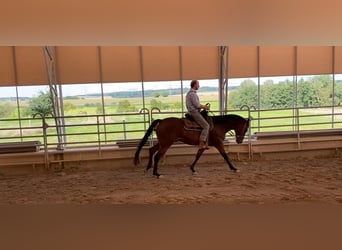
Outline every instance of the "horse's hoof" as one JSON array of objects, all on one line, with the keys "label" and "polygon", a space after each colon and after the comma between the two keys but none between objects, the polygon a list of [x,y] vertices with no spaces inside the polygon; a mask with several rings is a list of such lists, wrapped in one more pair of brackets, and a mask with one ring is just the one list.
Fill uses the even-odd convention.
[{"label": "horse's hoof", "polygon": [[235,168],[229,168],[230,171],[235,173],[239,172],[239,170]]},{"label": "horse's hoof", "polygon": [[200,174],[196,171],[194,171],[193,170],[192,175],[198,175]]}]

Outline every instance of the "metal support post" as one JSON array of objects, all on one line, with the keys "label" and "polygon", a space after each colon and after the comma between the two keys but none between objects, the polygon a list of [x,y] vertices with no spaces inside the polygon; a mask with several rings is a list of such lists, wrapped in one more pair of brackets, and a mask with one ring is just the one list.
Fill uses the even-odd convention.
[{"label": "metal support post", "polygon": [[58,140],[57,149],[62,151],[65,146],[66,142],[65,133],[65,122],[63,116],[64,111],[63,108],[62,90],[60,84],[58,84],[57,77],[55,49],[52,47],[45,46],[43,48],[45,59],[46,70],[47,72],[52,102],[53,108],[53,116],[55,120],[57,134]]},{"label": "metal support post", "polygon": [[227,112],[228,106],[228,52],[229,48],[226,46],[220,46],[219,49],[219,110],[221,114],[222,115],[223,115]]}]

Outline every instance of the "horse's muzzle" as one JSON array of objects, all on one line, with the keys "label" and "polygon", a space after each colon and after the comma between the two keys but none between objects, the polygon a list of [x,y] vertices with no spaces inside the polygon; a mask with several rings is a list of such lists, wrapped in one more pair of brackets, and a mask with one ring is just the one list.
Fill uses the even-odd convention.
[{"label": "horse's muzzle", "polygon": [[236,143],[241,144],[243,142],[244,138],[245,137],[239,136],[237,136],[236,139]]}]

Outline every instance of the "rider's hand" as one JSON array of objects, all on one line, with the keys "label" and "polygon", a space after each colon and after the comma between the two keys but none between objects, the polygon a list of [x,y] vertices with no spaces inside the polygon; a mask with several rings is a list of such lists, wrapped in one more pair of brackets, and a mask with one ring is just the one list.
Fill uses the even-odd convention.
[{"label": "rider's hand", "polygon": [[200,105],[200,109],[206,110],[210,110],[210,105],[206,104],[207,105]]}]

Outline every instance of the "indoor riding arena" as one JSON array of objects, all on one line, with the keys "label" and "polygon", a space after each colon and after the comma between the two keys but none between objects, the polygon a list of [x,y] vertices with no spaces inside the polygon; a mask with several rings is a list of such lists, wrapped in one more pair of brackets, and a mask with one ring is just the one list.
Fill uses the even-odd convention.
[{"label": "indoor riding arena", "polygon": [[[342,110],[339,105],[340,87],[339,72],[342,72],[342,46],[307,46],[253,46],[156,47],[106,47],[90,46],[86,47],[54,46],[43,47],[1,46],[0,50],[3,73],[1,81],[4,91],[13,90],[15,102],[2,97],[2,106],[10,105],[20,116],[1,118],[0,203],[5,204],[132,204],[255,203],[294,203],[299,202],[342,203],[342,160],[341,156],[342,138]],[[134,153],[151,120],[185,116],[184,99],[190,80],[196,78],[203,82],[212,79],[215,91],[205,92],[198,91],[201,99],[213,107],[208,115],[237,114],[252,120],[242,144],[236,144],[234,131],[227,132],[224,142],[225,150],[239,172],[232,172],[216,148],[212,147],[204,153],[195,167],[197,171],[194,175],[189,168],[195,158],[197,146],[176,142],[167,152],[159,167],[161,178],[152,178],[152,170],[145,172],[148,158],[148,148],[159,140],[153,133],[141,152],[141,165],[133,166]],[[19,95],[29,89],[33,80],[44,87],[52,96],[53,112],[38,111],[33,116],[25,115],[25,110],[31,103]],[[112,97],[103,90],[119,81],[125,80],[127,85],[141,86],[137,91],[141,97]],[[286,104],[271,108],[264,105],[274,94],[266,97],[267,85],[272,87],[277,95],[277,86],[290,87],[289,96],[282,97],[290,99],[290,108]],[[167,90],[179,88],[180,92],[164,97],[158,97],[155,106],[149,106],[153,97],[148,97],[148,86],[156,82]],[[301,96],[304,83],[320,89],[319,98],[326,99],[326,103],[303,103]],[[95,88],[94,93],[63,97],[63,93],[68,91],[67,87],[74,85],[82,90],[88,84]],[[229,103],[239,91],[241,99],[245,98],[243,91],[249,83],[253,89],[250,99],[236,107]],[[139,109],[130,111],[117,111],[121,99],[137,103]],[[169,108],[162,102],[171,98],[180,101],[179,110]],[[285,81],[276,84],[269,75],[290,75]],[[249,77],[234,88],[230,84],[234,84],[242,76]],[[127,72],[120,69],[122,59],[127,61]],[[162,61],[166,56],[173,59],[161,64],[156,69],[156,62]],[[135,84],[140,72],[145,80]],[[176,87],[169,87],[170,82],[163,79],[166,75]],[[98,105],[105,112],[99,113],[93,106]],[[193,63],[189,58],[197,58],[200,64]],[[176,79],[181,71],[184,79]],[[311,75],[306,82],[304,73]],[[121,74],[113,74],[117,69]]]},{"label": "indoor riding arena", "polygon": [[[3,73],[1,74],[2,92],[14,95],[2,98],[3,114],[8,116],[1,118],[0,169],[0,204],[92,204],[238,204],[319,203],[338,204],[342,202],[341,170],[342,124],[342,77],[342,47],[333,46],[129,46],[0,46]],[[211,105],[209,117],[235,113],[251,121],[241,144],[236,144],[234,128],[226,133],[223,143],[225,151],[238,172],[231,171],[223,157],[214,146],[205,151],[195,166],[195,175],[189,168],[195,158],[198,147],[176,141],[166,153],[159,164],[160,178],[154,178],[152,169],[145,173],[150,147],[159,141],[153,132],[142,148],[139,165],[135,166],[132,161],[140,141],[153,120],[174,117],[183,118],[186,112],[184,100],[191,79],[198,79],[202,85],[198,91],[200,100]],[[48,110],[44,106],[44,95],[49,95]],[[109,90],[118,85],[122,88],[116,91]],[[25,96],[33,90],[32,98]],[[124,91],[125,86],[130,86],[129,91]],[[194,63],[190,58],[197,58]]]},{"label": "indoor riding arena", "polygon": [[[310,1],[287,1],[279,3],[268,1],[195,1],[171,1],[162,4],[158,1],[59,1],[54,3],[38,0],[23,4],[16,0],[6,1],[0,19],[0,205],[10,210],[15,207],[22,211],[24,207],[64,207],[84,207],[137,207],[174,208],[209,207],[233,207],[258,209],[264,207],[320,206],[333,207],[342,205],[342,46],[340,4],[326,0],[323,5]],[[187,113],[186,98],[192,80],[198,80],[200,85],[197,93],[201,104],[210,106],[209,149],[200,151],[198,145],[201,128],[188,128],[184,120]],[[157,132],[161,122],[170,117],[179,118],[185,125],[180,130],[195,136],[195,143],[190,143],[182,137],[176,138],[168,149]],[[215,121],[233,115],[240,117],[244,122],[243,129],[227,120],[227,130],[222,138],[215,129]],[[174,126],[167,131],[168,135],[178,133],[178,127]],[[194,209],[200,214],[215,216],[217,210],[208,213]],[[334,249],[325,244],[324,249]]]}]

